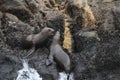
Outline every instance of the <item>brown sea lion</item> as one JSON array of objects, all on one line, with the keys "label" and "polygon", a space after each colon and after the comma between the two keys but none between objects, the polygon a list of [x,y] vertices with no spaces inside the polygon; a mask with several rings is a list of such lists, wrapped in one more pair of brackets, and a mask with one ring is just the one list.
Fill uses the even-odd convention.
[{"label": "brown sea lion", "polygon": [[53,59],[55,59],[59,66],[60,65],[63,69],[64,67],[65,71],[69,72],[70,70],[70,58],[66,52],[64,52],[60,44],[59,43],[60,37],[60,33],[61,32],[57,31],[53,38],[52,45],[51,43],[50,50],[49,61],[52,62],[53,62]]},{"label": "brown sea lion", "polygon": [[54,33],[54,29],[46,27],[42,29],[41,32],[40,32],[37,34],[32,34],[27,36],[23,41],[24,48],[31,48],[30,51],[29,51],[27,56],[25,57],[27,57],[32,54],[35,50],[36,48],[44,46],[49,37],[53,35]]}]

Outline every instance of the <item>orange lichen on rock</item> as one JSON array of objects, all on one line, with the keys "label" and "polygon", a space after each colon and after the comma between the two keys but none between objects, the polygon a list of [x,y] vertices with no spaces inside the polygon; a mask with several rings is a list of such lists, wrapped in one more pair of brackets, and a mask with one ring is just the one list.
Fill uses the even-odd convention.
[{"label": "orange lichen on rock", "polygon": [[93,13],[89,5],[88,6],[87,0],[84,1],[86,1],[85,4],[84,11],[85,9],[83,16],[84,14],[84,27],[91,27],[95,28],[96,27],[95,24],[95,18]]},{"label": "orange lichen on rock", "polygon": [[67,49],[70,54],[72,51],[72,40],[71,33],[69,27],[69,22],[68,24],[67,19],[65,19],[65,25],[64,29],[65,27],[64,36],[63,47]]},{"label": "orange lichen on rock", "polygon": [[89,5],[88,6],[88,1],[86,0],[76,0],[73,2],[77,5],[78,5],[79,8],[83,8],[83,11],[84,9],[82,16],[83,14],[83,26],[86,28],[90,27],[95,28],[96,27],[95,22],[95,18],[93,13]]}]

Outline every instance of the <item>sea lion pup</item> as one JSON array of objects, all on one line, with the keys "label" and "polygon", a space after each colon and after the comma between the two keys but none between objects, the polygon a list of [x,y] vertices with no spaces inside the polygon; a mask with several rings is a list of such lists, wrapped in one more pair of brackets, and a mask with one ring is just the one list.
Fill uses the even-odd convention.
[{"label": "sea lion pup", "polygon": [[32,54],[36,49],[37,48],[45,45],[45,44],[49,37],[53,35],[54,33],[54,29],[46,27],[42,29],[41,32],[40,32],[37,34],[32,34],[27,36],[24,41],[23,40],[24,45],[28,45],[28,47],[31,47],[30,51],[28,51],[28,55],[23,58],[25,58]]},{"label": "sea lion pup", "polygon": [[53,59],[55,59],[57,63],[58,61],[58,63],[61,67],[65,69],[66,72],[69,72],[70,70],[70,58],[67,53],[65,53],[59,43],[60,37],[60,33],[61,32],[57,31],[53,38],[52,45],[51,43],[50,50],[49,61],[52,62],[53,62]]},{"label": "sea lion pup", "polygon": [[77,34],[80,36],[90,38],[96,38],[99,42],[100,40],[100,38],[98,36],[97,31],[88,31],[80,30]]}]

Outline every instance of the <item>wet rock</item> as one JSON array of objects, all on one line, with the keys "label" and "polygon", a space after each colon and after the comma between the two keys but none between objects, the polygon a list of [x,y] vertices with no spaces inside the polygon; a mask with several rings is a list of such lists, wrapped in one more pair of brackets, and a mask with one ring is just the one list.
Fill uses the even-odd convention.
[{"label": "wet rock", "polygon": [[58,73],[56,67],[56,66],[57,65],[53,64],[49,66],[46,65],[46,61],[49,53],[47,49],[41,50],[42,49],[38,49],[34,54],[34,58],[33,56],[30,62],[30,64],[33,64],[34,68],[37,69],[37,70],[43,78],[43,80],[47,80],[45,79],[50,80],[56,80],[58,77]]},{"label": "wet rock", "polygon": [[12,61],[9,61],[9,58],[6,57],[7,53],[6,55],[1,55],[0,53],[1,58],[0,56],[0,79],[3,80],[11,79],[12,80],[16,78],[17,77],[17,73],[16,70],[19,69],[20,69],[20,65],[19,64],[14,62],[15,61],[10,60]]}]

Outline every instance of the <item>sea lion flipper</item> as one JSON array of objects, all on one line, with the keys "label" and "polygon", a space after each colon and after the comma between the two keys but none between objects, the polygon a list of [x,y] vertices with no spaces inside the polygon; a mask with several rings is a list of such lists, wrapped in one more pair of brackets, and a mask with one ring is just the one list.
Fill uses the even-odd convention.
[{"label": "sea lion flipper", "polygon": [[47,66],[52,64],[53,62],[53,55],[51,53],[46,61],[46,64]]},{"label": "sea lion flipper", "polygon": [[46,65],[48,66],[52,64],[52,63],[48,58],[46,61]]}]

